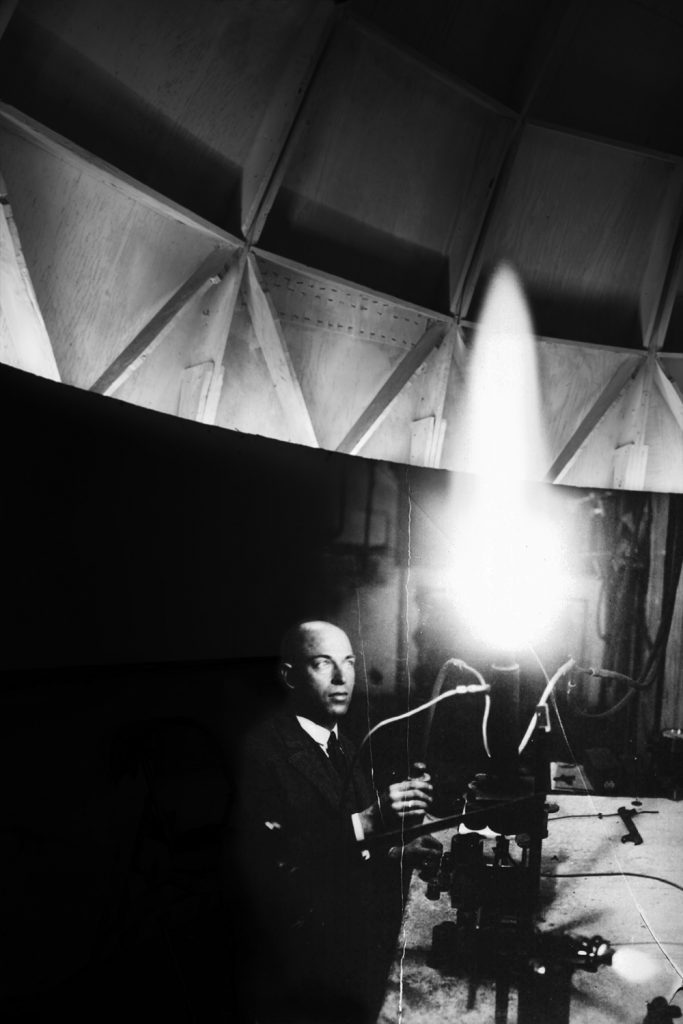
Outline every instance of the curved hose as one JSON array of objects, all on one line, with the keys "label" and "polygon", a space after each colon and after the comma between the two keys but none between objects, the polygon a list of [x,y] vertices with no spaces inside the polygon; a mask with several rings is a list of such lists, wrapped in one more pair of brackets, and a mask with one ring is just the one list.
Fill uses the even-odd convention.
[{"label": "curved hose", "polygon": [[[569,658],[555,673],[548,682],[537,705],[537,706],[546,705],[549,698],[557,682],[561,679],[563,675],[574,667],[575,663],[574,658]],[[518,753],[521,754],[526,747],[533,733],[536,723],[536,713],[532,717],[522,740],[518,748]]]}]

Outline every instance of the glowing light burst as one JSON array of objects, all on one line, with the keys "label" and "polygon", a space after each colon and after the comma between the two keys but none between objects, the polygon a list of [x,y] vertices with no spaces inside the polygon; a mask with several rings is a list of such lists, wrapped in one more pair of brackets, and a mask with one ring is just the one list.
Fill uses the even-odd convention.
[{"label": "glowing light burst", "polygon": [[553,511],[549,488],[530,487],[528,482],[541,480],[549,465],[540,410],[536,362],[536,344],[523,291],[514,270],[504,265],[495,273],[485,301],[474,342],[461,429],[464,469],[476,477],[471,497],[455,524],[455,554],[452,578],[462,611],[475,635],[486,643],[510,650],[535,639],[551,624],[560,606],[565,580],[559,524]]},{"label": "glowing light burst", "polygon": [[612,967],[620,977],[632,983],[640,983],[648,980],[658,973],[659,967],[656,961],[645,952],[636,949],[625,947],[620,947],[614,952],[612,960]]},{"label": "glowing light burst", "polygon": [[511,502],[502,507],[488,507],[479,494],[475,502],[480,507],[459,523],[454,570],[454,582],[473,633],[482,641],[504,650],[516,649],[525,642],[532,642],[552,624],[562,599],[564,575],[557,537],[552,525],[542,514],[526,508],[524,502]]}]

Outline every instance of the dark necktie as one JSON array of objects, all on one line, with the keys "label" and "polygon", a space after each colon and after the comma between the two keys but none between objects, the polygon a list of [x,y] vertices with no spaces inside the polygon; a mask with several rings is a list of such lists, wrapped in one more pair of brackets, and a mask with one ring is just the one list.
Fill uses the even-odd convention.
[{"label": "dark necktie", "polygon": [[345,776],[347,768],[346,760],[342,751],[338,738],[334,732],[330,732],[326,748],[329,759],[334,769],[341,778]]}]

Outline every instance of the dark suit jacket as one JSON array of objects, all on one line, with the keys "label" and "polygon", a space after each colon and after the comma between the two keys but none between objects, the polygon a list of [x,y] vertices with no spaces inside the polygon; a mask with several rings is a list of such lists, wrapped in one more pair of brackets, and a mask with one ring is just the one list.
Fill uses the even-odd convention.
[{"label": "dark suit jacket", "polygon": [[262,1020],[316,1021],[359,1021],[369,1019],[367,1008],[376,985],[372,976],[373,966],[374,878],[376,863],[364,859],[353,832],[350,813],[366,808],[374,798],[358,765],[353,765],[354,747],[341,733],[340,742],[350,771],[345,788],[325,754],[291,714],[279,713],[261,725],[247,740],[244,751],[236,834],[238,869],[248,894],[256,969],[253,981],[266,1005],[260,1010]]}]

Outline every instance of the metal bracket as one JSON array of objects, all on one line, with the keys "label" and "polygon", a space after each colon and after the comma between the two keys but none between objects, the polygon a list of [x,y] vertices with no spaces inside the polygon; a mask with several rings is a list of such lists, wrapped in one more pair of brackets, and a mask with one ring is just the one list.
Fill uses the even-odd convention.
[{"label": "metal bracket", "polygon": [[637,812],[635,809],[629,809],[625,807],[619,807],[618,812],[629,832],[621,838],[622,843],[633,842],[635,846],[643,844],[643,839],[638,829],[633,822],[633,818]]}]

